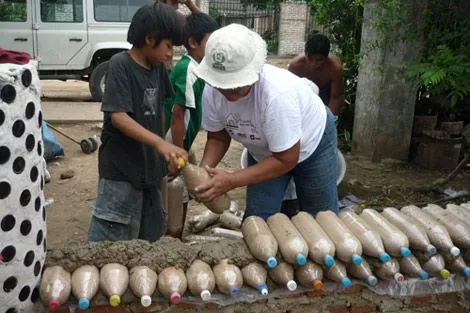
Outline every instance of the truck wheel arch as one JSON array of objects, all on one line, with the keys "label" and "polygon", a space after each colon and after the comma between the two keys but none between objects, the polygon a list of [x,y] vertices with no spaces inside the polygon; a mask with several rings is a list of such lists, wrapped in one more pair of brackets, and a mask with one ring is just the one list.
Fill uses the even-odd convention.
[{"label": "truck wheel arch", "polygon": [[89,89],[94,100],[101,102],[104,92],[105,81],[110,59],[114,54],[128,50],[124,48],[116,48],[110,49],[108,48],[95,51],[95,52],[90,63],[89,82]]}]

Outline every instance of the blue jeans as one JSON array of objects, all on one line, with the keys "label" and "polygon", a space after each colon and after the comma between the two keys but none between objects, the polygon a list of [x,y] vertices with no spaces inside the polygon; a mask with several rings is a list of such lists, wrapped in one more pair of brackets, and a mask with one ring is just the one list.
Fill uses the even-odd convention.
[{"label": "blue jeans", "polygon": [[[266,219],[270,216],[280,211],[287,185],[290,179],[293,178],[295,182],[297,195],[300,209],[308,212],[315,216],[318,211],[330,210],[338,213],[338,196],[336,184],[337,174],[337,132],[333,116],[329,110],[327,110],[327,122],[323,136],[316,150],[305,160],[297,164],[295,168],[289,172],[281,176],[271,180],[256,184],[247,186],[246,207],[245,218],[252,215],[256,215]],[[248,166],[256,164],[256,160],[248,153]]]},{"label": "blue jeans", "polygon": [[161,202],[161,197],[159,187],[149,188],[138,190],[132,187],[129,182],[121,181],[114,181],[101,178],[99,182],[96,204],[90,224],[88,234],[88,241],[102,241],[107,240],[111,241],[141,239],[147,240],[153,242],[159,239],[165,232],[165,220]]}]

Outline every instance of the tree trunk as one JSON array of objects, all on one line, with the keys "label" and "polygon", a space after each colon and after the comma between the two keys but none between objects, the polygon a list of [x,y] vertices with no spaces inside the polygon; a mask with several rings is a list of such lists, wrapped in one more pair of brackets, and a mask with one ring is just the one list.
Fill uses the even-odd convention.
[{"label": "tree trunk", "polygon": [[426,0],[398,0],[402,20],[394,25],[383,30],[376,27],[385,19],[396,14],[383,8],[379,1],[374,1],[367,1],[364,5],[364,19],[362,32],[361,51],[363,58],[359,70],[353,136],[353,152],[373,161],[379,161],[383,159],[393,159],[406,161],[408,157],[411,138],[416,96],[416,89],[413,84],[404,78],[404,70],[419,57],[422,44],[419,34],[420,19],[418,15],[422,14]]}]

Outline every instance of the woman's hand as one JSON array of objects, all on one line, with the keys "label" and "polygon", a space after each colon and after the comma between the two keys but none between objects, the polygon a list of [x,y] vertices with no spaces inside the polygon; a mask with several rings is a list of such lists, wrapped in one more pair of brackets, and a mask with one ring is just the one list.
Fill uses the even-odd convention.
[{"label": "woman's hand", "polygon": [[234,188],[234,185],[232,179],[232,173],[222,169],[212,168],[206,166],[205,168],[211,177],[211,179],[205,183],[195,188],[195,197],[197,201],[204,202],[209,202],[213,200],[219,196],[225,193]]}]

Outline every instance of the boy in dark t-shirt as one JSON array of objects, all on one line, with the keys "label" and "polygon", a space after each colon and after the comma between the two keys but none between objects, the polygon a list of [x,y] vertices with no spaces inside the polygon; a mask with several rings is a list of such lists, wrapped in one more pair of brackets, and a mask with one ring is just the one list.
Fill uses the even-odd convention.
[{"label": "boy in dark t-shirt", "polygon": [[168,168],[169,175],[176,175],[178,171],[177,157],[188,158],[185,150],[166,142],[163,138],[163,99],[173,93],[164,64],[174,44],[180,44],[182,37],[181,19],[173,9],[161,3],[141,7],[134,15],[128,33],[128,40],[133,46],[131,50],[119,53],[113,56],[110,61],[102,107],[104,114],[104,124],[101,138],[102,142],[99,152],[99,178],[98,195],[88,234],[88,241],[143,239],[156,242],[165,232],[165,227],[160,194],[160,183]]}]

